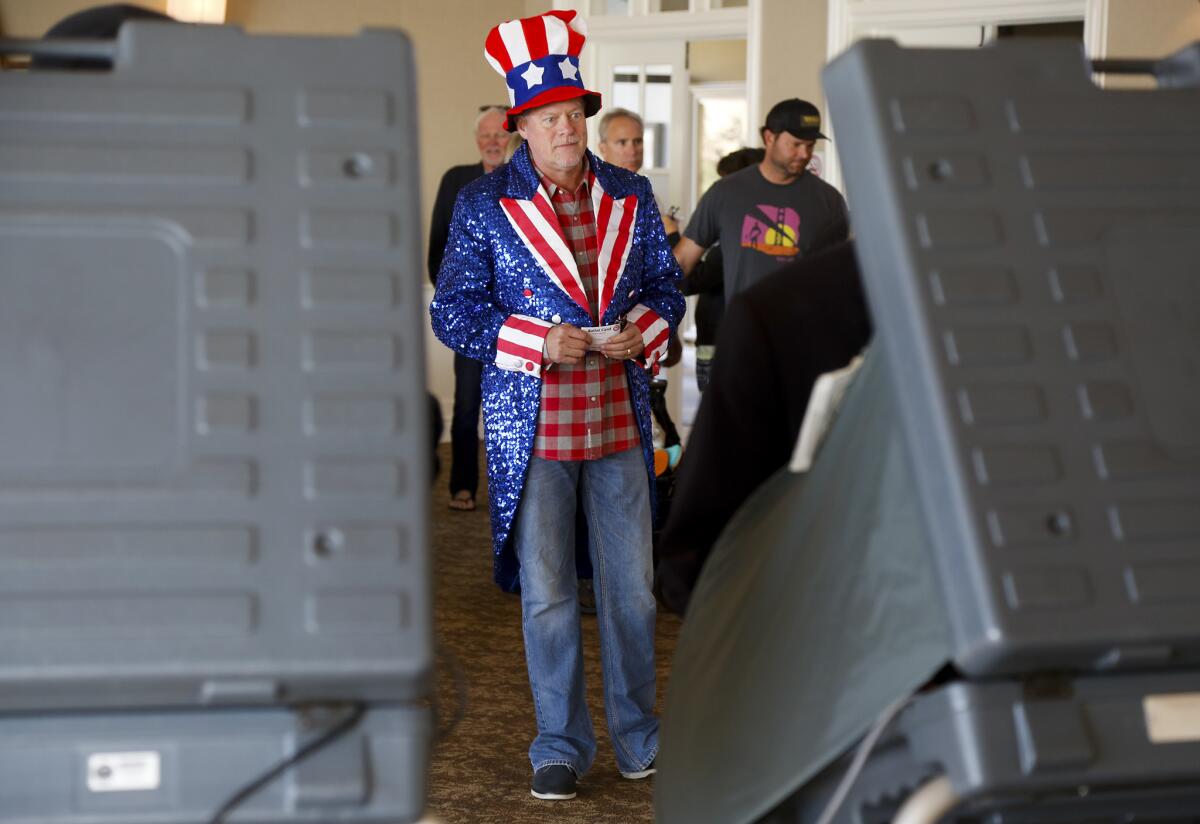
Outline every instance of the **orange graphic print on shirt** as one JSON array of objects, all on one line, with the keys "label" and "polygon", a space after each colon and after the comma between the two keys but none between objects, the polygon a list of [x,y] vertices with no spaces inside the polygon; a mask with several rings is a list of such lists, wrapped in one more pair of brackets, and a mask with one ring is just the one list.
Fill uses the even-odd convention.
[{"label": "orange graphic print on shirt", "polygon": [[759,204],[757,214],[748,214],[744,217],[741,236],[741,247],[748,248],[773,256],[795,256],[800,250],[798,243],[800,222],[800,218],[797,212],[790,208]]}]

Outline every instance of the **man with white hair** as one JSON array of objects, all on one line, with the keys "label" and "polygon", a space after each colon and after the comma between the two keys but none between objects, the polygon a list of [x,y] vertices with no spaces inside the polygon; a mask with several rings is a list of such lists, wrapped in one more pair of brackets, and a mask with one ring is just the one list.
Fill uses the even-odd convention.
[{"label": "man with white hair", "polygon": [[[478,462],[478,426],[481,404],[481,362],[456,353],[454,359],[455,383],[454,406],[451,424],[452,455],[449,480],[450,508],[463,511],[474,510],[479,477]],[[481,162],[451,167],[444,175],[439,186],[432,216],[428,254],[428,271],[432,283],[436,286],[437,273],[442,261],[449,233],[454,202],[459,192],[465,185],[495,169],[503,163],[508,134],[504,128],[506,109],[498,106],[484,106],[475,120],[475,138]]]}]

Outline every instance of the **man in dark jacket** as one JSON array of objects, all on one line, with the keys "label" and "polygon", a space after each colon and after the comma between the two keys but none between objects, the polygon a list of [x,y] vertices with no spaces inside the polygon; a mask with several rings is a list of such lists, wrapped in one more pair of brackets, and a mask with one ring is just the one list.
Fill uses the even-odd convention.
[{"label": "man in dark jacket", "polygon": [[846,366],[864,347],[873,332],[851,242],[822,254],[790,264],[737,296],[726,311],[719,336],[720,356],[714,360],[710,383],[700,405],[685,455],[680,463],[670,513],[659,540],[655,592],[665,607],[682,614],[714,542],[738,508],[762,482],[787,463],[797,439],[813,385],[818,375]]},{"label": "man in dark jacket", "polygon": [[[451,509],[467,511],[474,510],[478,483],[478,426],[481,404],[481,362],[456,353],[454,357],[455,385],[454,406],[451,424],[452,453],[449,486]],[[506,110],[501,107],[485,107],[476,119],[475,134],[481,162],[451,167],[444,175],[439,186],[432,215],[428,256],[428,275],[435,288],[449,233],[455,200],[460,190],[469,183],[502,165],[509,134],[504,128]]]}]

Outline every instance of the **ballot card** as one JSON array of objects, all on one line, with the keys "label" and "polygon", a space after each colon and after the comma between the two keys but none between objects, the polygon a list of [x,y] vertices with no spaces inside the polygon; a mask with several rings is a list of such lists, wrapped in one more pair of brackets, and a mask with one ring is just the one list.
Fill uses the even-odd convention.
[{"label": "ballot card", "polygon": [[590,351],[599,351],[602,344],[621,331],[623,325],[620,323],[614,323],[605,325],[589,327],[582,327],[582,331],[588,333],[591,337]]}]

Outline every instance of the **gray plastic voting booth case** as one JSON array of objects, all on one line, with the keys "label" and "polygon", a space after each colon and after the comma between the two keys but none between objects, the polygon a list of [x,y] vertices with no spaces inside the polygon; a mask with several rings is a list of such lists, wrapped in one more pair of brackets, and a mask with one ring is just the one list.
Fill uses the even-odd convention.
[{"label": "gray plastic voting booth case", "polygon": [[976,51],[905,50],[890,42],[868,42],[829,65],[824,74],[858,232],[861,264],[881,347],[887,356],[943,595],[959,682],[920,697],[899,725],[915,762],[943,769],[963,803],[954,819],[993,810],[1007,820],[1200,819],[1200,261],[1200,49],[1180,53],[1193,70],[1149,91],[1103,91],[1094,84],[1078,44],[1014,42]]},{"label": "gray plastic voting booth case", "polygon": [[64,47],[112,53],[113,70],[0,72],[0,542],[0,822],[118,824],[205,822],[234,791],[317,737],[353,706],[366,709],[357,727],[247,799],[230,819],[237,822],[332,821],[408,822],[420,818],[426,796],[432,644],[427,532],[429,450],[423,355],[414,79],[411,44],[398,32],[369,31],[352,38],[251,37],[234,28],[128,23],[116,41]]},{"label": "gray plastic voting booth case", "polygon": [[[660,822],[818,821],[842,780],[857,775],[829,822],[903,822],[1200,821],[1200,250],[1200,47],[1178,56],[1194,70],[1151,91],[1104,91],[1094,85],[1081,49],[1068,43],[1013,41],[975,50],[905,50],[888,40],[858,43],[824,70],[824,78],[853,214],[858,255],[876,329],[872,351],[807,479],[782,473],[763,487],[724,533],[693,597],[668,695],[656,806]],[[851,750],[889,705],[903,706],[855,775]],[[691,724],[705,726],[705,736],[679,747]]]}]

